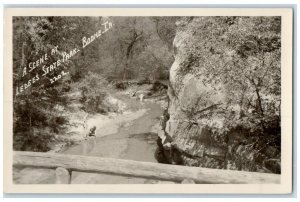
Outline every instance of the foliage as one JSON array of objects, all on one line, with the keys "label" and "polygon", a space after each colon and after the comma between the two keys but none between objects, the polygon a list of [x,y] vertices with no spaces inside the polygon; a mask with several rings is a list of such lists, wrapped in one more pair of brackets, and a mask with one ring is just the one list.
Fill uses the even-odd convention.
[{"label": "foliage", "polygon": [[[156,29],[156,24],[151,17],[111,17],[115,27],[112,29],[112,33],[106,40],[107,43],[103,44],[101,57],[104,64],[102,65],[101,72],[108,80],[121,80],[140,79],[142,80],[150,77],[151,80],[168,78],[168,71],[173,61],[173,56],[168,47],[169,45],[164,42],[162,38],[165,34],[170,34],[165,32],[159,35]],[[175,21],[169,21],[169,23],[175,25]],[[175,26],[173,26],[173,33],[175,33]],[[174,35],[172,35],[173,38],[168,40],[173,40]],[[111,51],[104,51],[109,49]]]},{"label": "foliage", "polygon": [[176,32],[176,21],[180,19],[180,17],[173,16],[167,17],[161,17],[157,16],[155,17],[151,17],[151,18],[155,23],[156,31],[160,39],[167,44],[168,47],[171,51],[173,48],[173,40],[175,36]]},{"label": "foliage", "polygon": [[78,83],[76,87],[81,90],[81,96],[80,101],[83,105],[83,109],[87,112],[92,113],[105,113],[109,111],[108,106],[105,106],[105,99],[107,96],[107,92],[105,92],[109,89],[109,85],[108,82],[101,76],[88,71],[88,74]]},{"label": "foliage", "polygon": [[280,26],[281,22],[279,17],[200,17],[193,19],[185,19],[180,22],[178,32],[187,32],[186,38],[182,39],[184,44],[183,51],[186,55],[185,60],[180,63],[182,67],[178,74],[193,73],[202,79],[203,84],[211,86],[218,92],[222,92],[225,96],[224,110],[226,123],[222,130],[224,132],[240,126],[255,134],[265,134],[267,133],[276,134],[280,133],[280,61],[281,44],[280,37]]},{"label": "foliage", "polygon": [[[49,80],[59,73],[59,69],[51,72],[43,77],[39,67],[32,71],[28,70],[29,63],[37,60],[46,53],[50,55],[49,51],[59,45],[58,53],[65,51],[69,51],[68,48],[79,46],[69,36],[74,29],[72,26],[71,18],[37,17],[14,17],[13,27],[14,31],[13,40],[13,47],[14,97],[14,150],[22,150],[45,151],[49,150],[49,142],[54,141],[55,134],[59,134],[63,132],[68,121],[62,112],[69,102],[66,93],[70,90],[71,76],[66,76],[52,84]],[[16,93],[22,85],[38,74],[39,81],[34,83],[20,94]],[[49,60],[45,61],[43,65],[48,66],[62,57],[59,53],[54,55],[48,56]],[[60,69],[74,68],[71,63],[64,63]],[[24,67],[27,67],[27,74],[23,74]],[[61,40],[58,39],[60,35]]]},{"label": "foliage", "polygon": [[[105,101],[107,95],[108,81],[134,79],[141,80],[150,79],[163,79],[168,78],[168,69],[172,62],[172,56],[166,43],[162,43],[164,35],[168,35],[167,31],[158,35],[155,22],[149,17],[61,17],[57,16],[39,17],[13,17],[13,78],[14,100],[14,149],[23,150],[46,151],[50,149],[48,143],[54,140],[55,135],[62,134],[68,121],[63,112],[73,99],[70,95],[71,91],[81,91],[81,100],[84,110],[90,113],[105,113],[112,110]],[[78,53],[67,62],[62,63],[60,67],[41,77],[41,69],[43,65],[48,66],[62,58],[63,52],[68,52],[75,48],[80,49]],[[98,30],[103,29],[103,23],[108,20],[113,23],[113,27],[86,47],[82,49],[82,38],[95,34]],[[37,60],[47,52],[49,59],[37,68],[23,76],[24,67],[28,67],[29,63]],[[34,83],[23,92],[17,95],[17,91],[27,82],[39,73],[39,81]],[[70,73],[53,83],[49,81],[57,76],[63,70]],[[57,47],[56,54],[50,55],[51,49]],[[174,31],[174,25],[169,26]],[[176,21],[168,21],[174,24]],[[169,41],[173,39],[167,37]]]}]

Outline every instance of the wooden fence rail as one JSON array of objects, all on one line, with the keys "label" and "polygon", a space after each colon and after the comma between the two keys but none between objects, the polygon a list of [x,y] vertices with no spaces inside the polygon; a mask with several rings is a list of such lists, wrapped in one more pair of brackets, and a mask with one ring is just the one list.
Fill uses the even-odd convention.
[{"label": "wooden fence rail", "polygon": [[95,157],[89,156],[71,155],[35,152],[19,152],[15,151],[13,155],[13,165],[16,166],[43,168],[56,169],[56,183],[70,183],[72,171],[95,173],[101,173],[119,175],[146,178],[179,182],[185,182],[206,183],[221,184],[225,183],[236,184],[243,184],[280,183],[280,175],[263,173],[227,170],[192,167],[145,162],[129,160]]}]

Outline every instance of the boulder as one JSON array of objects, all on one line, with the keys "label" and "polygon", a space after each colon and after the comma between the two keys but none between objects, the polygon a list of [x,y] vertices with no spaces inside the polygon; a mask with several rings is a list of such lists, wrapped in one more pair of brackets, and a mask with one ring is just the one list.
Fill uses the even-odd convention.
[{"label": "boulder", "polygon": [[[160,143],[159,157],[166,163],[173,163],[194,166],[225,169],[230,169],[254,171],[260,171],[266,168],[272,172],[278,173],[280,170],[280,157],[276,161],[270,160],[281,152],[271,146],[263,149],[266,139],[258,135],[254,135],[256,139],[249,136],[250,132],[247,128],[240,128],[236,127],[231,130],[224,130],[224,125],[233,118],[242,121],[242,111],[238,102],[233,103],[228,101],[228,97],[236,96],[229,93],[228,88],[225,83],[217,82],[213,79],[208,79],[206,68],[213,69],[218,60],[216,60],[216,50],[224,48],[224,44],[219,38],[207,42],[200,41],[205,39],[198,35],[197,30],[202,30],[203,22],[211,23],[212,19],[204,18],[189,18],[181,20],[178,24],[177,32],[173,43],[175,51],[175,60],[170,69],[170,81],[168,91],[169,102],[168,113],[169,118],[165,127],[165,133],[171,137],[171,141],[172,149],[177,152],[170,153],[170,149],[167,149]],[[206,58],[201,55],[192,55],[196,51],[205,54]],[[213,43],[215,44],[213,48],[207,43]],[[225,50],[231,55],[232,54],[225,46]],[[250,97],[254,95],[254,91],[253,94],[246,94]]]}]

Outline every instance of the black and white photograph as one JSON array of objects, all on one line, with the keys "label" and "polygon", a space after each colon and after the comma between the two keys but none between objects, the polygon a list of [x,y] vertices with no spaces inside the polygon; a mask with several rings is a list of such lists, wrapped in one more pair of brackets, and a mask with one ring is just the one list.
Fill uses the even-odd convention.
[{"label": "black and white photograph", "polygon": [[[212,16],[200,11],[194,16],[195,10],[186,15],[176,11],[166,14],[168,9],[152,14],[149,10],[136,9],[126,15],[111,11],[99,12],[84,10],[65,15],[56,8],[46,12],[31,13],[25,9],[15,16],[12,11],[6,21],[10,20],[10,34],[6,40],[10,45],[5,77],[8,96],[4,110],[11,110],[7,120],[4,143],[9,151],[6,156],[8,187],[29,186],[38,187],[33,193],[47,185],[56,186],[89,185],[78,192],[90,192],[88,187],[100,185],[134,185],[145,186],[154,192],[165,192],[152,188],[174,186],[185,192],[185,186],[193,186],[192,193],[202,186],[214,185],[231,186],[231,193],[246,185],[252,185],[253,189],[243,189],[241,193],[291,191],[291,145],[292,134],[291,87],[289,77],[292,71],[289,42],[291,9],[276,10],[273,16],[270,11],[240,15],[242,11],[219,15],[217,10]],[[215,190],[210,186],[210,193],[224,190]],[[63,188],[53,192],[64,192]],[[284,184],[287,189],[279,189]]]}]

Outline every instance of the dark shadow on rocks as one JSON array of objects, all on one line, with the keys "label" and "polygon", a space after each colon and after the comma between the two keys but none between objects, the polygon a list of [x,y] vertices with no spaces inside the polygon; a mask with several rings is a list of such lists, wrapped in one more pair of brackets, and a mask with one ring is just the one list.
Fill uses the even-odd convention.
[{"label": "dark shadow on rocks", "polygon": [[160,163],[169,164],[179,165],[183,165],[182,152],[174,145],[170,144],[170,146],[168,147],[163,145],[162,143],[162,139],[159,137],[158,136],[156,141],[157,143],[157,148],[154,155],[155,155],[156,160]]}]

